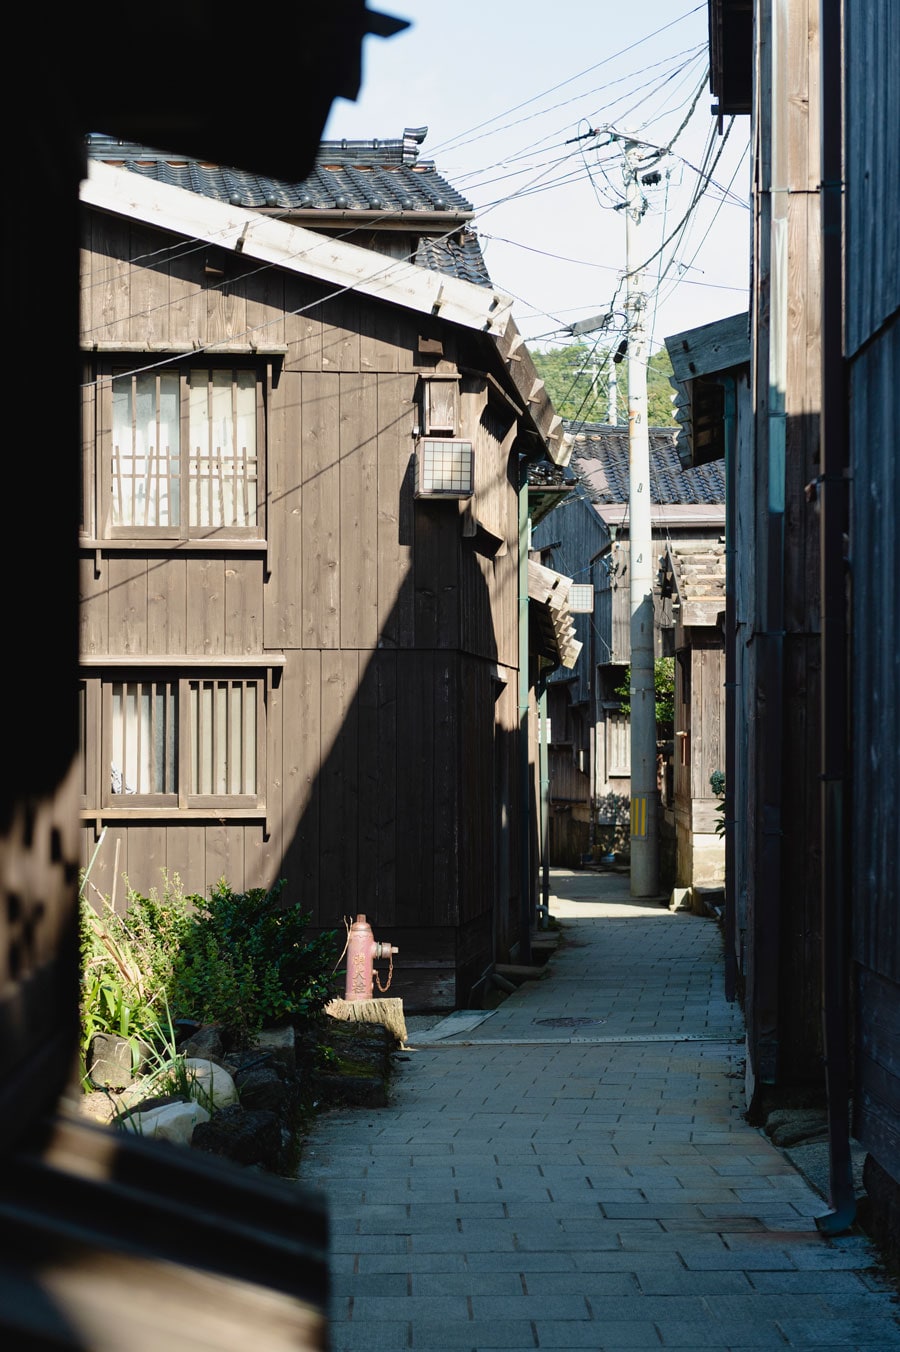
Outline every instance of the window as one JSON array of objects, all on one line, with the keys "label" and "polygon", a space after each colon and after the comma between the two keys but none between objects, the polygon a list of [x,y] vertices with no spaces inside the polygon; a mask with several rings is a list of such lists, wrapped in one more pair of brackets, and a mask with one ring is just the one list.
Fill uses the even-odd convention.
[{"label": "window", "polygon": [[113,367],[99,386],[101,462],[98,475],[101,533],[107,538],[261,537],[264,424],[262,386],[257,369],[190,366],[139,371]]},{"label": "window", "polygon": [[148,681],[128,680],[110,682],[106,692],[106,723],[109,737],[109,791],[111,796],[129,795],[139,797],[154,796],[160,799],[168,798],[177,806],[177,764],[178,701],[176,683],[169,681]]},{"label": "window", "polygon": [[[193,674],[179,677],[129,674],[107,680],[85,681],[82,686],[83,806],[89,810],[113,809],[127,813],[136,809],[255,809],[264,807],[265,677],[258,675]],[[92,751],[99,746],[99,759]]]},{"label": "window", "polygon": [[606,773],[608,778],[619,777],[629,777],[631,772],[630,715],[608,709],[605,722],[606,732]]}]

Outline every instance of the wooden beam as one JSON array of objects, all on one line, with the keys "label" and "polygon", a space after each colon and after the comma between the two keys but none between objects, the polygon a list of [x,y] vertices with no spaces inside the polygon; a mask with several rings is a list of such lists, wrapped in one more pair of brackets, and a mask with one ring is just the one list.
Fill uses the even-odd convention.
[{"label": "wooden beam", "polygon": [[162,667],[167,666],[180,668],[205,669],[251,668],[260,670],[286,666],[286,654],[271,652],[262,654],[148,654],[82,654],[79,658],[79,665],[84,668],[95,668],[100,667],[112,669]]},{"label": "wooden beam", "polygon": [[390,301],[420,313],[432,314],[439,305],[441,317],[471,329],[502,335],[511,316],[512,298],[489,287],[480,286],[405,262],[390,260],[370,250],[156,181],[92,160],[81,186],[81,201],[86,205],[208,243],[322,281],[339,291],[352,289],[364,295]]}]

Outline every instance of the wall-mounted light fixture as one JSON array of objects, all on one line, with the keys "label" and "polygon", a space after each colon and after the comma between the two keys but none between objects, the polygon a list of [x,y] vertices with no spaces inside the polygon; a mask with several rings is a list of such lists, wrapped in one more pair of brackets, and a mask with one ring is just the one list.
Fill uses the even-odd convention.
[{"label": "wall-mounted light fixture", "polygon": [[571,584],[568,595],[568,607],[571,614],[592,613],[594,608],[594,589],[592,584]]},{"label": "wall-mounted light fixture", "polygon": [[461,499],[472,496],[474,485],[474,451],[471,441],[447,438],[425,437],[417,440],[415,458],[415,498],[438,499],[442,498]]}]

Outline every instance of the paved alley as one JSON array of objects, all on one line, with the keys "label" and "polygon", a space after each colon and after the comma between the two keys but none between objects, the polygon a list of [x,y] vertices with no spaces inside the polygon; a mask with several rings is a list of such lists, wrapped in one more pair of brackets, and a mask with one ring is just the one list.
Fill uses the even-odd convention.
[{"label": "paved alley", "polygon": [[448,1352],[496,1349],[702,1349],[721,1352],[755,1348],[900,1349],[895,1289],[881,1276],[876,1252],[862,1234],[825,1240],[813,1221],[828,1206],[776,1146],[743,1119],[743,1029],[739,1007],[724,1000],[720,930],[715,922],[630,899],[627,876],[553,871],[551,909],[564,935],[541,980],[527,982],[491,1014],[456,1014],[409,1039],[410,1050],[400,1055],[389,1108],[332,1112],[316,1123],[299,1175],[328,1194],[331,1218],[332,1352]]}]

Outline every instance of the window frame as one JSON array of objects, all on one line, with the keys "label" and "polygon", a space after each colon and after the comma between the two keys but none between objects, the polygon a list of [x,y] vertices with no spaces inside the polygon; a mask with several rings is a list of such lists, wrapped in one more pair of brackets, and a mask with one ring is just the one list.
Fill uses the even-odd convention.
[{"label": "window frame", "polygon": [[[176,360],[144,364],[133,354],[112,354],[96,364],[95,428],[92,440],[94,448],[92,475],[96,490],[93,511],[97,539],[107,542],[139,542],[147,544],[177,545],[192,541],[238,542],[265,545],[266,537],[267,398],[269,363],[239,354],[187,354]],[[181,522],[177,525],[113,525],[113,496],[115,485],[113,470],[113,438],[114,434],[113,379],[144,374],[160,377],[170,373],[178,375],[178,397],[180,494]],[[230,371],[232,393],[238,374],[250,372],[255,379],[255,497],[255,525],[191,525],[189,521],[191,502],[190,373],[199,369],[208,373]],[[86,436],[90,435],[90,420],[86,421]]]},{"label": "window frame", "polygon": [[[266,818],[266,804],[269,721],[273,668],[266,660],[236,666],[230,663],[177,666],[148,659],[143,665],[107,663],[101,671],[82,670],[79,695],[82,722],[81,816],[88,818],[186,817],[201,818]],[[176,714],[175,793],[113,793],[111,782],[114,686],[169,683],[174,687]],[[227,682],[230,688],[255,684],[255,793],[192,793],[194,730],[192,722],[191,686],[205,682]]]}]

